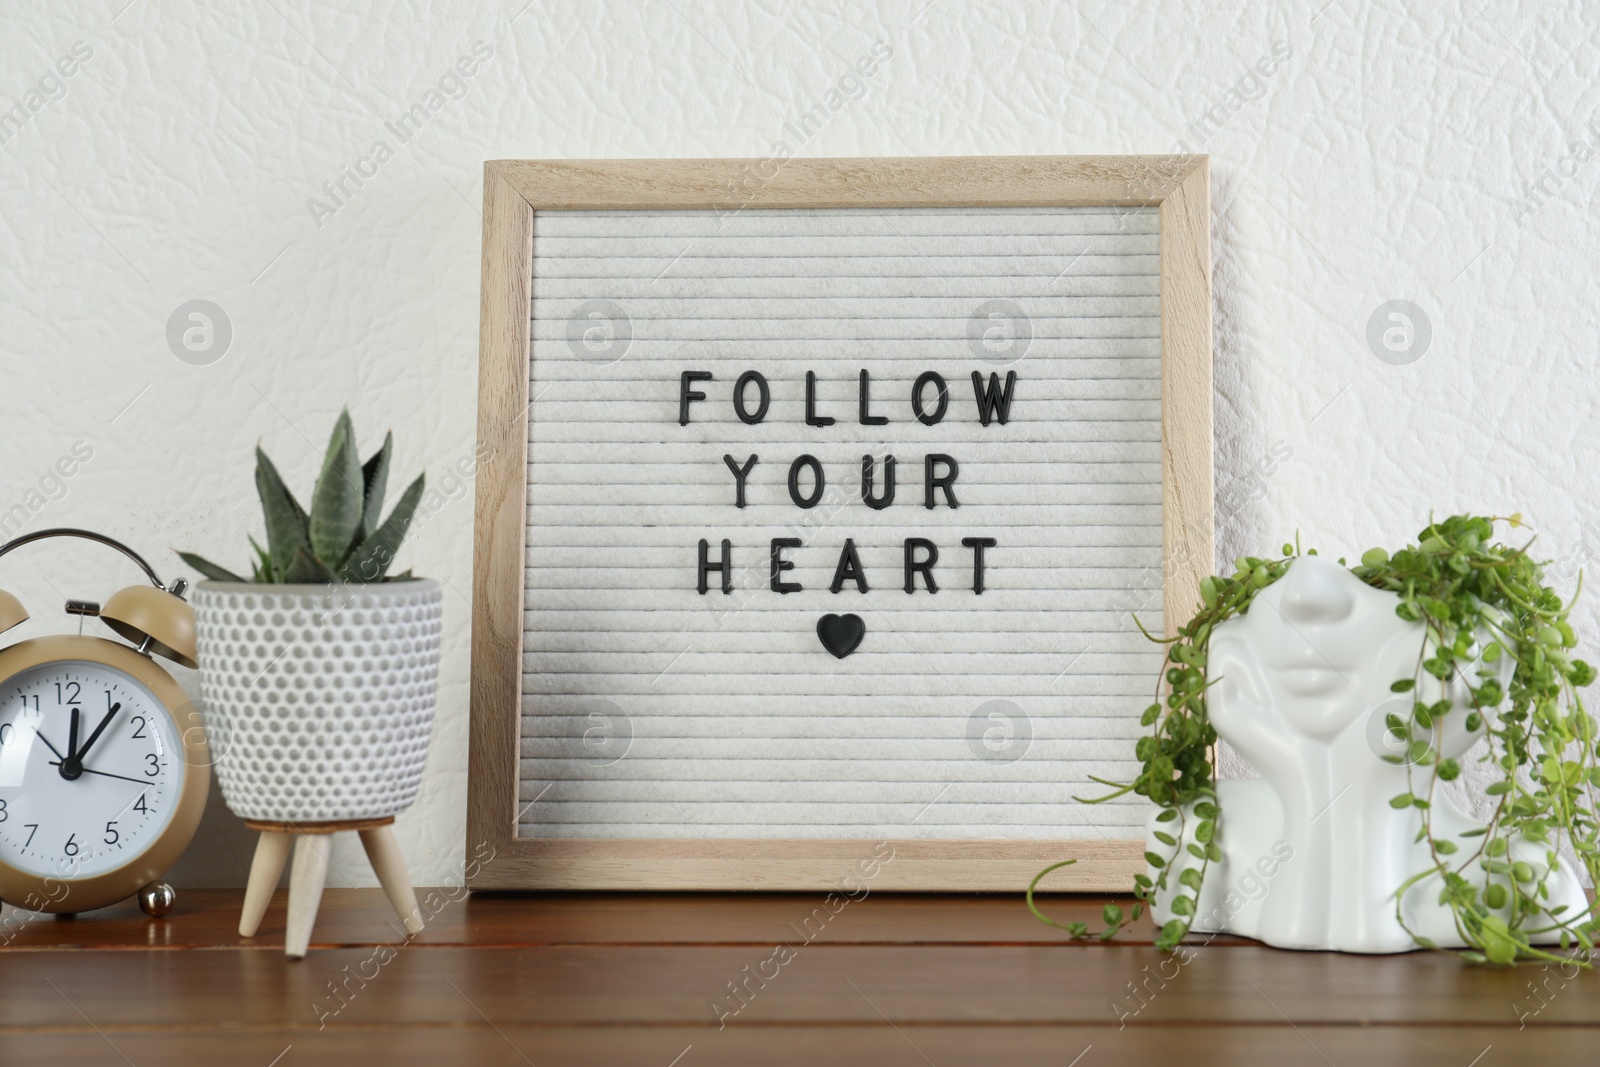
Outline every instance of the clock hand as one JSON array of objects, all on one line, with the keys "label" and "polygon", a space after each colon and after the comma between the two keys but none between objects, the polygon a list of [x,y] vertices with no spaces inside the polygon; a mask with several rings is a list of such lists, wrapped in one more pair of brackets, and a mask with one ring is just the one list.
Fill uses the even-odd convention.
[{"label": "clock hand", "polygon": [[39,738],[54,755],[60,760],[64,758],[56,747],[36,728],[35,731],[35,736]]},{"label": "clock hand", "polygon": [[82,765],[74,762],[74,755],[76,751],[79,734],[80,716],[78,707],[72,707],[70,711],[68,747],[68,755],[59,763],[59,772],[61,777],[66,780],[74,780],[82,775]]},{"label": "clock hand", "polygon": [[112,704],[109,710],[82,745],[64,761],[63,766],[70,764],[81,770],[83,758],[121,708],[120,702]]},{"label": "clock hand", "polygon": [[[149,785],[150,779],[139,779],[115,774],[108,772],[97,771],[89,768],[81,768],[81,773],[92,774],[106,777],[110,777],[143,785]],[[53,760],[50,765],[57,765]]]}]

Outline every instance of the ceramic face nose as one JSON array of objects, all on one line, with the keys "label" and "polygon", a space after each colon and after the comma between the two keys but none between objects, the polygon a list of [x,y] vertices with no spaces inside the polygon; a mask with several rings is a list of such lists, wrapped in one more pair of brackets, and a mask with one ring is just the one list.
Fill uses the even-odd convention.
[{"label": "ceramic face nose", "polygon": [[1293,623],[1329,624],[1343,621],[1354,612],[1355,598],[1345,579],[1349,576],[1340,565],[1308,555],[1296,561],[1283,579],[1283,590],[1280,611]]}]

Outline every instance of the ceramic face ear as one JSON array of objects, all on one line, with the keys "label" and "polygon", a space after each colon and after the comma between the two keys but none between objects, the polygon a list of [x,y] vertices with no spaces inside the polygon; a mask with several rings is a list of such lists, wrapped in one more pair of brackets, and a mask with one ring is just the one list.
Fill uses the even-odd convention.
[{"label": "ceramic face ear", "polygon": [[1216,685],[1207,703],[1210,717],[1220,737],[1254,763],[1277,753],[1280,740],[1271,737],[1283,733],[1285,726],[1274,714],[1270,692],[1245,632],[1246,619],[1234,619],[1219,625],[1209,641],[1208,676]]}]

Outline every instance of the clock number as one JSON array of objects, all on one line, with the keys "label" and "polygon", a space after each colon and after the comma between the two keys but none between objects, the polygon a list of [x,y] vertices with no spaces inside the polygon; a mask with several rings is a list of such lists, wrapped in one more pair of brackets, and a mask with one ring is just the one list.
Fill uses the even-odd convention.
[{"label": "clock number", "polygon": [[108,845],[113,845],[117,843],[120,837],[119,833],[116,829],[116,820],[107,821],[104,842]]},{"label": "clock number", "polygon": [[24,824],[30,831],[27,839],[22,847],[26,848],[30,845],[33,837],[37,831],[39,824]]},{"label": "clock number", "polygon": [[69,857],[74,857],[78,855],[81,847],[75,842],[75,834],[69,836],[64,846],[64,854]]},{"label": "clock number", "polygon": [[81,685],[76,682],[68,682],[65,690],[70,691],[70,695],[63,699],[64,692],[62,683],[57,682],[56,686],[58,693],[58,706],[80,705],[79,696],[81,692]]},{"label": "clock number", "polygon": [[148,814],[145,795],[141,794],[137,801],[132,806],[132,810]]},{"label": "clock number", "polygon": [[145,772],[146,776],[155,777],[159,772],[159,760],[156,753],[148,753],[146,757],[149,765]]},{"label": "clock number", "polygon": [[8,821],[9,815],[6,800],[0,798],[0,822]]},{"label": "clock number", "polygon": [[147,736],[144,732],[146,721],[144,717],[136,715],[132,717],[131,721],[137,724],[131,737],[134,739],[143,739]]},{"label": "clock number", "polygon": [[12,723],[4,723],[0,725],[0,745],[8,744],[14,734],[14,728]]},{"label": "clock number", "polygon": [[[31,696],[33,703],[33,709],[36,713],[41,710],[40,705],[40,699],[39,695],[35,694]],[[29,697],[27,694],[22,697],[22,704],[23,710],[27,710]]]}]

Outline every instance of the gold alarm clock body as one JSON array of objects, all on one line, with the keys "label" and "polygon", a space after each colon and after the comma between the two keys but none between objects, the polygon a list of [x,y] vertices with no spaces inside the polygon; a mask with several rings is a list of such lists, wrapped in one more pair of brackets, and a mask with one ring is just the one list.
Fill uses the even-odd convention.
[{"label": "gold alarm clock body", "polygon": [[0,649],[0,900],[29,910],[62,913],[90,910],[123,900],[159,878],[190,843],[202,815],[209,787],[211,759],[199,714],[177,682],[152,659],[127,645],[93,636],[58,635],[34,638]]}]

